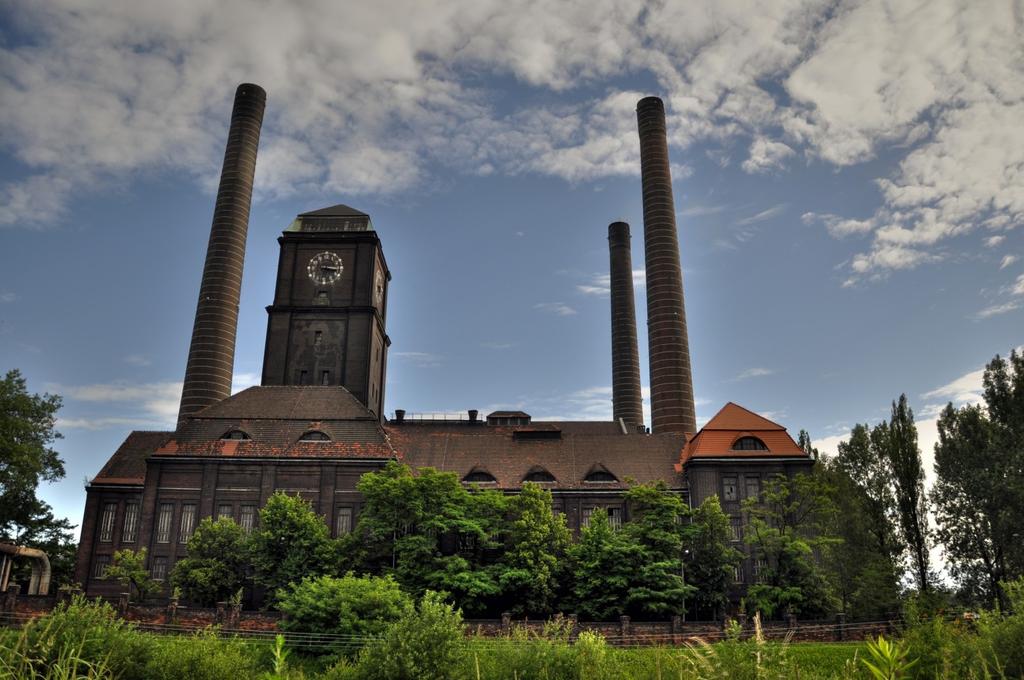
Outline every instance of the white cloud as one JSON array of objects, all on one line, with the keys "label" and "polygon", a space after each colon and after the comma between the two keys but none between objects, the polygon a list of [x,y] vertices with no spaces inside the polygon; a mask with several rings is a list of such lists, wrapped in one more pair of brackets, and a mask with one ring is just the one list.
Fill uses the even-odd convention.
[{"label": "white cloud", "polygon": [[1007,302],[993,304],[983,308],[975,316],[979,319],[984,319],[1000,315],[1019,309],[1022,306],[1020,301],[1011,300]]},{"label": "white cloud", "polygon": [[1017,262],[1020,258],[1016,255],[1005,255],[1002,259],[999,268],[1001,270],[1006,268]]},{"label": "white cloud", "polygon": [[577,314],[577,311],[573,308],[561,302],[547,302],[543,303],[534,304],[534,309],[536,309],[551,313],[560,316],[569,316]]},{"label": "white cloud", "polygon": [[773,369],[763,368],[759,367],[755,367],[744,370],[732,379],[734,381],[740,381],[752,378],[772,375],[777,372]]},{"label": "white cloud", "polygon": [[935,400],[952,401],[958,405],[979,402],[982,394],[984,369],[979,369],[965,374],[941,386],[922,394],[921,397],[926,400]]},{"label": "white cloud", "polygon": [[47,391],[61,395],[81,410],[88,410],[87,404],[103,404],[103,413],[61,418],[62,426],[69,428],[102,429],[118,426],[127,426],[145,428],[173,428],[177,418],[182,386],[180,381],[168,381],[137,384],[123,381],[74,386],[54,384],[46,386]]},{"label": "white cloud", "polygon": [[751,216],[737,220],[735,224],[739,226],[745,226],[770,219],[784,212],[789,205],[786,203],[781,203],[759,212]]},{"label": "white cloud", "polygon": [[396,352],[392,354],[397,358],[408,362],[419,368],[432,368],[440,366],[442,362],[442,356],[435,354],[426,352],[414,351],[406,351],[404,352]]},{"label": "white cloud", "polygon": [[142,367],[150,366],[152,362],[148,357],[138,354],[124,356],[123,361],[128,364],[133,366]]},{"label": "white cloud", "polygon": [[[610,274],[593,274],[587,282],[576,286],[577,291],[587,295],[606,296],[610,295]],[[646,282],[646,274],[644,269],[632,270],[632,281],[634,288],[640,288],[645,286]]]},{"label": "white cloud", "polygon": [[833,236],[839,238],[847,236],[869,233],[875,229],[877,223],[872,219],[861,220],[845,218],[829,213],[820,214],[812,212],[806,212],[801,217],[803,224],[811,224],[818,222],[824,224],[829,233]]},{"label": "white cloud", "polygon": [[763,137],[759,137],[752,142],[749,149],[749,157],[740,165],[746,173],[762,173],[773,169],[782,167],[786,159],[794,155],[793,149],[783,143],[772,141]]},{"label": "white cloud", "polygon": [[984,239],[984,244],[986,247],[993,248],[997,247],[1003,243],[1007,238],[1003,235],[994,235],[996,236],[991,236]]}]

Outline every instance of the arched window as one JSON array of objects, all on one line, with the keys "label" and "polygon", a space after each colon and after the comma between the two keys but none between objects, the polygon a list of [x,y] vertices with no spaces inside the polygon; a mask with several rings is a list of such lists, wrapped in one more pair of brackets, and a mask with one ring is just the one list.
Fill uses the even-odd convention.
[{"label": "arched window", "polygon": [[223,434],[221,438],[223,440],[250,440],[251,436],[243,430],[235,429],[236,430],[231,430]]},{"label": "arched window", "polygon": [[613,483],[618,481],[614,475],[604,468],[596,467],[587,474],[584,481],[588,483]]},{"label": "arched window", "polygon": [[474,469],[464,476],[462,480],[465,483],[490,484],[496,484],[497,481],[493,475],[484,470]]},{"label": "arched window", "polygon": [[321,431],[314,431],[305,432],[299,440],[303,442],[326,442],[331,440],[327,434]]},{"label": "arched window", "polygon": [[555,477],[548,471],[542,467],[538,466],[535,466],[528,471],[523,480],[524,482],[545,483],[551,483],[556,482]]},{"label": "arched window", "polygon": [[743,451],[762,450],[767,452],[768,448],[761,439],[753,436],[745,436],[738,439],[733,443],[732,450]]}]

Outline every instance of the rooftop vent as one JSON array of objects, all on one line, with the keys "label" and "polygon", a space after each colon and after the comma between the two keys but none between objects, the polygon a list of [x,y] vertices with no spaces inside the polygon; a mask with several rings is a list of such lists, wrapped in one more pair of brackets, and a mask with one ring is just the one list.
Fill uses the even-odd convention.
[{"label": "rooftop vent", "polygon": [[523,411],[495,411],[487,415],[487,424],[493,426],[518,426],[531,424],[531,416]]}]

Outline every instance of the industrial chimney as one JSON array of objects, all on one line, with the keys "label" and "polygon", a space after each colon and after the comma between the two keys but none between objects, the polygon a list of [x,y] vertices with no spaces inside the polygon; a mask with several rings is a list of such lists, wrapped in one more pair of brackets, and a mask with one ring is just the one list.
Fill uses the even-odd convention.
[{"label": "industrial chimney", "polygon": [[613,418],[635,427],[643,423],[642,403],[632,269],[630,226],[624,222],[614,222],[608,226],[608,236],[610,255],[610,274]]},{"label": "industrial chimney", "polygon": [[659,97],[646,97],[638,102],[637,113],[640,143],[644,226],[652,426],[653,433],[678,432],[696,432],[696,423],[691,370],[684,305],[683,284],[669,162],[664,105]]},{"label": "industrial chimney", "polygon": [[179,428],[193,413],[230,396],[242,273],[258,143],[265,106],[266,92],[255,84],[240,84],[236,90],[231,121],[200,290],[178,418]]}]

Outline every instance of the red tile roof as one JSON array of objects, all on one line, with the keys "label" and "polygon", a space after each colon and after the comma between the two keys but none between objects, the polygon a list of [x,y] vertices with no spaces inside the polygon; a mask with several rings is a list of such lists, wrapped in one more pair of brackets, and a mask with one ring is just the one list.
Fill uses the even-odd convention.
[{"label": "red tile roof", "polygon": [[[787,432],[785,427],[736,404],[729,402],[699,431],[688,441],[682,452],[681,463],[693,458],[738,457],[743,458],[806,457],[806,454]],[[756,437],[764,443],[768,450],[733,450],[733,445],[739,439],[748,436]]]}]

